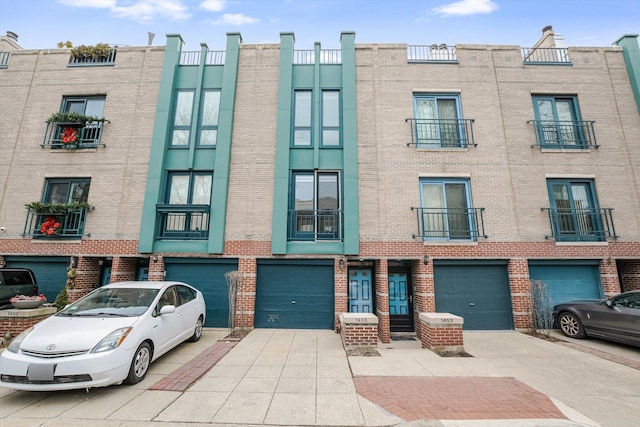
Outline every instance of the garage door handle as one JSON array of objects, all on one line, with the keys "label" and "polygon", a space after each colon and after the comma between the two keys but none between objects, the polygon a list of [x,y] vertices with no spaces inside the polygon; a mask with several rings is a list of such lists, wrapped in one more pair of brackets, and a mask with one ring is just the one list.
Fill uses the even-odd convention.
[{"label": "garage door handle", "polygon": [[472,302],[471,301],[470,306],[474,306],[474,303]]},{"label": "garage door handle", "polygon": [[296,304],[296,301],[295,300],[290,303],[295,304]]}]

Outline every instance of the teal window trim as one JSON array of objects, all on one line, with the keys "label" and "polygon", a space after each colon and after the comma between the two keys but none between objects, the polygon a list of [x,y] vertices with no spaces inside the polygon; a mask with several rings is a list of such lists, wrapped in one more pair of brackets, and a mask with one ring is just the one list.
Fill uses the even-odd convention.
[{"label": "teal window trim", "polygon": [[611,212],[607,209],[600,209],[595,190],[595,181],[591,179],[547,179],[547,186],[550,204],[549,214],[552,231],[552,237],[557,241],[605,241],[609,234],[609,222],[612,228]]},{"label": "teal window trim", "polygon": [[[469,140],[472,136],[467,134],[472,131],[466,129],[461,107],[460,95],[456,93],[414,93],[413,97],[414,109],[414,127],[413,131],[416,137],[416,148],[466,148]],[[425,107],[432,102],[432,111],[421,107],[422,102]]]},{"label": "teal window trim", "polygon": [[343,240],[342,189],[342,174],[338,171],[307,171],[291,171],[289,190],[289,204],[287,241],[339,241]]},{"label": "teal window trim", "polygon": [[[321,121],[322,125],[321,142],[321,147],[326,148],[341,148],[343,144],[342,135],[342,98],[340,89],[322,89],[322,94]],[[328,97],[337,95],[337,99],[333,100]],[[334,135],[332,138],[330,135]]]},{"label": "teal window trim", "polygon": [[483,209],[474,209],[471,198],[470,179],[452,179],[420,178],[419,182],[420,188],[420,208],[416,209],[418,214],[419,233],[416,237],[420,237],[425,241],[476,241],[478,236],[487,237],[484,233],[482,214]]},{"label": "teal window trim", "polygon": [[[173,104],[172,115],[171,130],[169,134],[169,147],[181,149],[189,148],[190,135],[195,96],[195,89],[180,89],[175,92],[175,96]],[[179,115],[179,108],[184,108],[183,115]],[[191,99],[182,97],[190,95]]]},{"label": "teal window trim", "polygon": [[47,178],[45,182],[42,200],[44,203],[59,204],[66,204],[87,203],[90,188],[91,178]]},{"label": "teal window trim", "polygon": [[[202,91],[198,132],[197,147],[200,148],[216,148],[217,142],[217,138],[220,110],[220,105],[221,89],[206,89]],[[214,96],[214,98],[209,97]],[[209,105],[207,104],[213,102]]]},{"label": "teal window trim", "polygon": [[313,146],[313,90],[309,89],[297,89],[293,91],[292,110],[292,118],[293,130],[291,134],[291,148],[312,148]]},{"label": "teal window trim", "polygon": [[577,96],[573,95],[541,95],[532,96],[538,142],[541,148],[587,148],[591,144],[591,139],[595,139],[582,121],[578,103]]}]

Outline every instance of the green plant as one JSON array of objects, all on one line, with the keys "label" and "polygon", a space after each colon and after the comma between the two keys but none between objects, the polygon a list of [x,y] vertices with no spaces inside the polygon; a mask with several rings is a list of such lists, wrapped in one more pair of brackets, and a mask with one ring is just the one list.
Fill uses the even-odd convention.
[{"label": "green plant", "polygon": [[103,121],[107,120],[103,118],[99,118],[92,116],[88,116],[83,114],[72,112],[57,112],[50,115],[46,122],[48,123],[71,122],[78,122],[83,123],[90,122]]},{"label": "green plant", "polygon": [[86,202],[63,204],[52,203],[42,202],[37,201],[25,205],[25,207],[29,209],[38,213],[54,214],[56,213],[61,214],[65,214],[71,211],[77,210],[85,208],[91,208],[90,204]]},{"label": "green plant", "polygon": [[62,290],[56,297],[54,303],[54,304],[59,312],[61,310],[65,307],[70,303],[69,296],[67,291],[67,287],[65,286]]},{"label": "green plant", "polygon": [[75,58],[91,58],[95,59],[105,57],[109,55],[111,48],[108,43],[99,43],[94,46],[81,45],[73,48],[71,51],[71,55]]}]

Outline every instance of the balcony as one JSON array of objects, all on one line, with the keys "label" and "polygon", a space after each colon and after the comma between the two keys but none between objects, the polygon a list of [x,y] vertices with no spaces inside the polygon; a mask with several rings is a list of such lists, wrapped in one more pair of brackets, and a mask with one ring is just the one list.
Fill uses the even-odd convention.
[{"label": "balcony", "polygon": [[78,239],[83,236],[88,212],[92,208],[85,206],[60,205],[59,207],[51,206],[46,212],[41,210],[28,207],[28,211],[23,234],[26,237],[30,237],[34,239]]},{"label": "balcony", "polygon": [[337,241],[342,240],[342,211],[338,210],[289,210],[288,215],[288,228],[287,237],[289,241],[326,241],[324,240]]},{"label": "balcony", "polygon": [[585,209],[557,208],[541,208],[542,211],[547,211],[549,217],[552,235],[546,235],[545,238],[553,238],[557,241],[595,241],[599,242],[604,241],[608,238],[614,239],[619,237],[615,231],[612,215],[612,208]]},{"label": "balcony", "polygon": [[163,240],[206,240],[209,236],[210,205],[188,205],[160,204],[156,206],[157,218],[156,239]]},{"label": "balcony", "polygon": [[[201,51],[183,51],[180,55],[179,65],[190,66],[199,66],[202,53]],[[205,65],[224,65],[226,57],[226,51],[207,51],[205,57]]]},{"label": "balcony", "polygon": [[[106,49],[98,47],[88,46],[89,47],[80,46],[73,49],[67,67],[86,66],[113,66],[115,63],[117,47],[106,47]],[[72,53],[77,50],[77,53]]]},{"label": "balcony", "polygon": [[[319,49],[319,64],[342,64],[342,51],[339,49]],[[294,50],[293,65],[311,65],[315,64],[316,58],[316,50]]]},{"label": "balcony", "polygon": [[595,121],[552,121],[530,120],[526,123],[533,123],[536,135],[537,145],[541,148],[572,149],[584,149],[592,147],[597,149],[599,146],[596,141],[594,126]]},{"label": "balcony", "polygon": [[0,51],[0,69],[3,68],[7,68],[8,66],[9,59],[10,55],[10,52],[6,51]]},{"label": "balcony", "polygon": [[40,147],[47,147],[53,149],[79,149],[96,148],[99,146],[106,146],[101,140],[105,123],[110,123],[110,120],[100,120],[86,123],[70,123],[54,122],[48,123],[43,141]]},{"label": "balcony", "polygon": [[409,146],[414,145],[418,148],[465,148],[470,145],[476,146],[473,131],[473,125],[474,119],[423,119],[409,118],[404,121],[411,124],[411,136],[412,142],[406,144]]},{"label": "balcony", "polygon": [[484,228],[483,214],[484,208],[433,208],[413,207],[410,209],[416,211],[418,230],[418,234],[411,235],[414,238],[420,237],[424,240],[459,240],[476,241],[478,237],[487,238]]},{"label": "balcony", "polygon": [[411,45],[407,46],[408,62],[411,63],[457,63],[456,51],[455,46],[448,46],[445,44],[434,44],[430,45]]},{"label": "balcony", "polygon": [[547,48],[535,47],[533,48],[522,48],[523,63],[531,65],[571,65],[568,54],[568,48]]}]

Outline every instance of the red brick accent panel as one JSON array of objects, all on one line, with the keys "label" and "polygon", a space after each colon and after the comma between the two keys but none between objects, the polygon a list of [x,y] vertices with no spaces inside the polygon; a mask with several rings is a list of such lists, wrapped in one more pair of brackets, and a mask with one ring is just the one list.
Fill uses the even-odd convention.
[{"label": "red brick accent panel", "polygon": [[252,257],[238,259],[238,271],[242,273],[242,281],[238,284],[236,306],[236,316],[235,323],[238,328],[254,328],[255,306],[256,287],[257,267],[257,259]]},{"label": "red brick accent panel", "polygon": [[164,280],[164,260],[162,256],[155,255],[151,257],[149,262],[148,281],[160,281]]},{"label": "red brick accent panel", "polygon": [[621,286],[622,290],[627,291],[636,290],[640,290],[640,260],[621,260],[617,262],[618,269],[620,273],[620,277],[622,281]]},{"label": "red brick accent panel", "polygon": [[376,313],[378,320],[378,332],[380,341],[384,343],[390,343],[391,339],[390,329],[389,306],[388,283],[388,264],[387,259],[381,259],[376,262],[375,268],[376,296]]},{"label": "red brick accent panel", "polygon": [[126,281],[133,281],[135,278],[137,263],[137,258],[125,257],[113,257],[112,264],[110,282],[112,283]]},{"label": "red brick accent panel", "polygon": [[377,347],[378,339],[378,330],[377,319],[373,314],[365,313],[342,313],[339,318],[341,328],[340,331],[343,343],[345,347]]},{"label": "red brick accent panel", "polygon": [[419,329],[418,334],[422,344],[422,348],[427,348],[432,349],[436,348],[441,349],[449,349],[459,351],[463,349],[463,321],[461,317],[445,313],[420,313],[419,317],[421,325]]},{"label": "red brick accent panel", "polygon": [[[36,316],[24,317],[0,317],[0,337],[5,337],[8,333],[13,338],[25,330],[55,313],[55,309],[50,312]],[[12,310],[5,310],[8,312]]]}]

